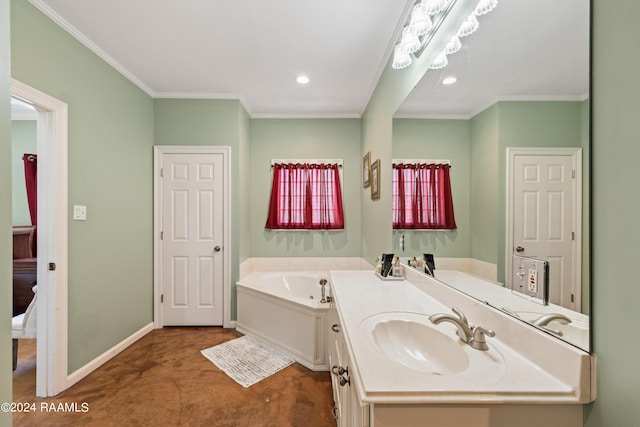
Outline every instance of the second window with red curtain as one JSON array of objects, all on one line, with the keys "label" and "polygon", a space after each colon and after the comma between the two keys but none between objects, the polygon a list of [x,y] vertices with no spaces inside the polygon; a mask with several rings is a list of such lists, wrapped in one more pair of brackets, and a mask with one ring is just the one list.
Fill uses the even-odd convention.
[{"label": "second window with red curtain", "polygon": [[393,229],[443,229],[447,230],[456,229],[450,179],[450,164],[406,163],[394,163],[392,172],[393,180],[392,196],[393,200]]},{"label": "second window with red curtain", "polygon": [[273,179],[268,216],[265,228],[270,229],[344,229],[344,220],[339,169],[338,164],[310,163],[274,163],[273,168]]}]

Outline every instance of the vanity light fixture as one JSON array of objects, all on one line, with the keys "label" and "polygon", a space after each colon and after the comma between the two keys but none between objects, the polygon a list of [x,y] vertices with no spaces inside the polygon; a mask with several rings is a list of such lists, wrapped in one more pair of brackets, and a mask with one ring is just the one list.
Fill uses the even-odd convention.
[{"label": "vanity light fixture", "polygon": [[296,82],[301,85],[305,85],[309,83],[310,81],[309,77],[305,75],[301,74],[301,75],[296,76]]},{"label": "vanity light fixture", "polygon": [[[403,69],[412,64],[413,57],[418,58],[426,48],[457,0],[418,0],[414,5],[408,23],[403,29],[401,37],[394,50],[392,65],[393,69]],[[478,16],[484,15],[491,11],[497,6],[498,0],[480,0],[474,10],[467,18],[445,48],[438,56],[429,69],[441,69],[447,66],[448,62],[447,56],[458,52],[462,46],[460,38],[469,36],[479,28]]]}]

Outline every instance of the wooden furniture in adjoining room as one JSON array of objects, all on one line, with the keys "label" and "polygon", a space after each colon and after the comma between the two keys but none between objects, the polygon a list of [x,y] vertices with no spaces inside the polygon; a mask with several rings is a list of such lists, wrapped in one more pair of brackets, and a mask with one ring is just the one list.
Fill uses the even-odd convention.
[{"label": "wooden furniture in adjoining room", "polygon": [[36,257],[36,239],[35,234],[36,226],[30,225],[26,226],[13,226],[13,259],[32,258]]},{"label": "wooden furniture in adjoining room", "polygon": [[36,236],[36,226],[31,225],[27,226],[13,226],[13,316],[24,313],[33,297],[32,287],[36,284],[37,278],[37,259]]},{"label": "wooden furniture in adjoining room", "polygon": [[34,295],[32,288],[36,283],[37,279],[37,258],[24,258],[22,259],[17,259],[13,261],[13,316],[24,313]]}]

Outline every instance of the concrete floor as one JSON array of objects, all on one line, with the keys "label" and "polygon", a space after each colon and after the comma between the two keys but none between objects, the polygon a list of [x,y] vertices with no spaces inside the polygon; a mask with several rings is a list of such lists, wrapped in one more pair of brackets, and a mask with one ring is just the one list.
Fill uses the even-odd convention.
[{"label": "concrete floor", "polygon": [[[187,328],[166,328],[154,330],[68,390],[53,398],[35,398],[35,341],[20,340],[18,366],[13,376],[13,392],[14,402],[36,403],[36,412],[13,414],[13,426],[20,426],[209,426],[336,426],[331,411],[333,403],[329,372],[314,372],[296,363],[248,388],[244,388],[226,375],[200,353],[201,350],[240,336],[234,329],[191,327]],[[58,408],[60,403],[75,404],[79,412],[42,411],[43,402],[50,408]]]}]

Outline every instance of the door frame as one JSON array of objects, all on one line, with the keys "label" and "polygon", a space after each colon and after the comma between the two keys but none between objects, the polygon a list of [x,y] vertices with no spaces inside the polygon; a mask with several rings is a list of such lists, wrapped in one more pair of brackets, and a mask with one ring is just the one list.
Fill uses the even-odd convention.
[{"label": "door frame", "polygon": [[573,272],[574,282],[571,287],[574,295],[574,305],[579,312],[582,302],[582,276],[582,213],[583,209],[582,194],[583,181],[582,170],[582,148],[578,147],[507,147],[506,159],[507,163],[506,190],[506,214],[505,221],[506,225],[505,242],[505,285],[510,288],[511,286],[512,270],[511,257],[513,253],[514,239],[513,227],[514,221],[513,215],[514,187],[513,182],[515,171],[515,157],[520,156],[571,156],[575,175],[573,182],[573,210],[574,214],[572,220],[575,237],[572,243]]},{"label": "door frame", "polygon": [[[38,286],[37,325],[36,370],[36,396],[42,397],[54,396],[69,387],[68,370],[68,335],[67,331],[68,317],[68,226],[67,222],[68,190],[68,108],[67,104],[17,80],[11,79],[11,96],[29,103],[38,109],[37,129],[38,179],[37,186],[38,190],[37,277]],[[55,270],[48,270],[49,263],[55,263]]]},{"label": "door frame", "polygon": [[230,313],[231,297],[230,279],[231,275],[231,255],[232,251],[231,236],[231,188],[231,146],[165,146],[155,145],[154,151],[154,256],[154,328],[162,328],[164,325],[162,317],[162,308],[160,298],[162,291],[162,248],[161,241],[162,209],[163,205],[161,171],[163,154],[223,154],[223,173],[223,236],[224,243],[222,252],[223,260],[223,328],[231,327]]}]

